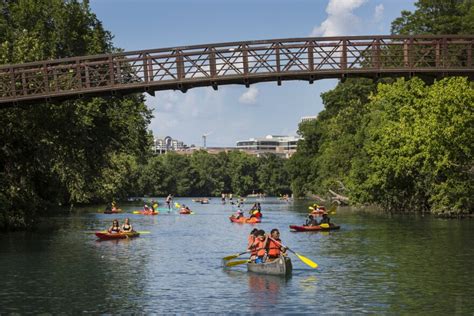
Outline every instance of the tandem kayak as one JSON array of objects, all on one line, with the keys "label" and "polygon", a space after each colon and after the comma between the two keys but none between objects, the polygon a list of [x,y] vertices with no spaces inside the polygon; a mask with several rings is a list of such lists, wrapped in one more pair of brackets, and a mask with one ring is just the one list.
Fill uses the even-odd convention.
[{"label": "tandem kayak", "polygon": [[290,225],[289,228],[294,231],[298,232],[311,231],[327,231],[340,229],[340,226],[336,225],[334,225],[327,227],[321,227],[320,225],[314,226],[306,226]]},{"label": "tandem kayak", "polygon": [[261,223],[261,220],[255,217],[248,218],[244,217],[242,217],[238,219],[234,217],[230,216],[232,217],[229,217],[230,221],[234,223],[245,223],[252,224]]},{"label": "tandem kayak", "polygon": [[292,265],[290,257],[284,257],[282,256],[272,261],[261,263],[252,263],[254,262],[247,263],[247,267],[248,271],[261,274],[275,275],[284,276],[290,275],[292,272]]},{"label": "tandem kayak", "polygon": [[100,239],[104,240],[121,239],[131,238],[138,237],[140,234],[137,232],[124,232],[118,233],[100,232],[96,232],[95,235]]}]

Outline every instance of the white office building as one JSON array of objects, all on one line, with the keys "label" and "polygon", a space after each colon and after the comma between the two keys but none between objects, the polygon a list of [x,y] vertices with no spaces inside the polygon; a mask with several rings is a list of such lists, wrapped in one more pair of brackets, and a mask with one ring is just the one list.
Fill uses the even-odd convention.
[{"label": "white office building", "polygon": [[289,158],[296,150],[298,141],[302,138],[299,136],[293,136],[271,135],[267,135],[266,137],[260,138],[252,138],[248,140],[241,140],[236,143],[236,148],[239,149],[249,151],[254,151],[257,155],[265,153],[273,153],[282,157]]},{"label": "white office building", "polygon": [[167,137],[159,138],[155,138],[154,141],[154,152],[160,154],[165,153],[169,151],[178,151],[183,150],[188,147],[183,143],[184,142],[176,139],[171,138],[170,136],[165,136]]}]

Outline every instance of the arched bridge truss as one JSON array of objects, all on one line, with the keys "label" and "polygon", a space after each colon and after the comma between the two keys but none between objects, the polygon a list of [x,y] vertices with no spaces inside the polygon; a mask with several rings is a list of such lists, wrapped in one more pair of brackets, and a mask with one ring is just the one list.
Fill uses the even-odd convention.
[{"label": "arched bridge truss", "polygon": [[472,54],[474,36],[366,36],[282,39],[225,43],[169,48],[70,58],[21,64],[0,66],[0,106],[56,101],[92,96],[118,95],[137,92],[147,92],[151,94],[158,90],[180,90],[184,92],[193,87],[210,86],[217,90],[219,85],[236,84],[250,85],[257,82],[276,81],[280,85],[283,80],[305,80],[311,83],[316,80],[327,78],[368,77],[409,77],[414,75],[435,78],[460,75],[474,78]]}]

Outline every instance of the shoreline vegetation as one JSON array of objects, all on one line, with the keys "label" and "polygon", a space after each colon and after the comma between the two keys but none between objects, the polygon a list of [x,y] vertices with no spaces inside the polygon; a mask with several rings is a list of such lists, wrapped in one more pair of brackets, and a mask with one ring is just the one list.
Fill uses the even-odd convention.
[{"label": "shoreline vegetation", "polygon": [[[376,205],[388,212],[428,212],[445,217],[472,216],[474,209],[474,96],[473,83],[466,78],[454,77],[427,82],[415,77],[410,79],[382,78],[376,82],[370,79],[349,79],[338,84],[336,88],[322,94],[324,109],[315,120],[300,124],[298,133],[304,138],[298,145],[298,151],[287,161],[270,154],[258,158],[239,152],[221,153],[215,156],[201,150],[188,157],[172,153],[155,157],[151,151],[153,135],[148,129],[153,115],[142,94],[115,97],[72,100],[53,105],[44,103],[27,106],[0,109],[0,230],[30,229],[53,206],[103,203],[142,195],[217,196],[224,192],[242,196],[255,192],[263,192],[268,195],[293,194],[298,197],[311,193],[328,202],[336,201],[352,205]],[[0,23],[0,65],[114,52],[119,49],[112,44],[113,37],[91,11],[88,1],[64,1],[44,2],[14,0],[3,3]],[[473,3],[469,1],[436,1],[418,0],[415,12],[404,11],[392,23],[392,34],[474,34]],[[448,57],[466,61],[467,51],[452,51]]]}]

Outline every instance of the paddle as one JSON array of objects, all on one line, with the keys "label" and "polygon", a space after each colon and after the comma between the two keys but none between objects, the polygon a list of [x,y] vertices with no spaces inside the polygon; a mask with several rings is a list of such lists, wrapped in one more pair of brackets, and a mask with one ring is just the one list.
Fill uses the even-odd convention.
[{"label": "paddle", "polygon": [[246,251],[238,254],[237,254],[224,257],[223,260],[226,261],[234,259],[240,256],[249,252],[251,251]]},{"label": "paddle", "polygon": [[226,267],[230,267],[238,265],[245,264],[250,262],[250,260],[246,259],[244,260],[240,260],[231,262],[227,262],[225,265]]},{"label": "paddle", "polygon": [[270,237],[268,238],[279,244],[283,247],[287,249],[298,257],[302,262],[306,264],[312,268],[317,268],[318,266],[319,265],[308,258],[307,258],[297,253],[291,249],[279,242]]}]

